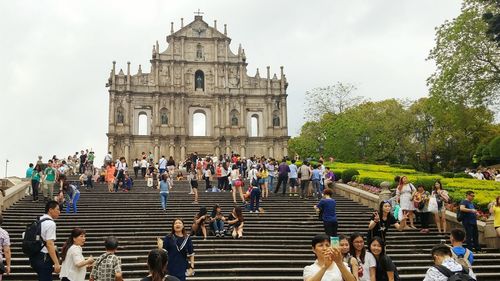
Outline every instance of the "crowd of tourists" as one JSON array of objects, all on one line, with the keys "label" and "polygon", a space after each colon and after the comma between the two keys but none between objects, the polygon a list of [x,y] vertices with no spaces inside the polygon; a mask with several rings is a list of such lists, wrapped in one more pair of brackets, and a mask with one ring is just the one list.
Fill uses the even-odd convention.
[{"label": "crowd of tourists", "polygon": [[489,180],[500,181],[500,170],[489,168],[478,167],[477,169],[467,169],[463,172],[469,175],[473,178],[480,180]]},{"label": "crowd of tourists", "polygon": [[[177,164],[172,157],[160,156],[157,162],[153,154],[143,152],[133,163],[131,172],[124,156],[114,160],[110,152],[106,155],[101,170],[94,167],[94,152],[83,151],[60,161],[55,155],[45,165],[40,157],[36,165],[30,164],[26,176],[32,180],[32,191],[33,201],[38,201],[40,188],[46,203],[45,215],[41,217],[41,236],[45,243],[38,255],[29,258],[31,265],[37,273],[40,280],[51,280],[52,272],[59,272],[62,280],[84,280],[86,266],[93,265],[91,280],[104,280],[108,277],[122,280],[120,259],[115,255],[118,243],[115,237],[108,237],[104,243],[106,252],[96,259],[83,257],[82,248],[85,242],[85,229],[75,228],[63,246],[60,261],[54,244],[56,227],[54,222],[65,205],[66,213],[77,212],[77,205],[80,195],[80,186],[67,180],[68,175],[80,175],[82,186],[90,190],[94,188],[93,181],[107,182],[108,192],[131,191],[134,180],[145,180],[148,187],[159,190],[161,208],[167,211],[169,191],[173,188],[175,180],[188,180],[195,204],[199,201],[198,181],[205,181],[205,192],[231,192],[235,206],[226,218],[219,204],[214,205],[210,213],[206,207],[200,207],[192,222],[189,236],[184,223],[181,219],[173,219],[170,233],[157,241],[158,248],[150,252],[148,258],[149,275],[142,280],[183,280],[194,273],[194,251],[191,236],[201,236],[204,240],[211,234],[217,237],[231,236],[235,239],[243,239],[244,212],[255,213],[263,212],[260,203],[271,196],[287,196],[320,201],[314,207],[323,222],[325,233],[314,237],[312,241],[312,249],[317,259],[314,264],[304,268],[303,280],[368,280],[372,281],[399,280],[396,266],[385,252],[388,232],[391,227],[397,230],[416,229],[415,223],[419,220],[422,233],[429,233],[429,220],[432,216],[440,233],[447,233],[445,211],[450,199],[440,182],[436,181],[431,192],[426,192],[423,186],[414,186],[405,175],[400,177],[392,200],[383,201],[367,223],[367,234],[353,233],[348,237],[338,233],[338,220],[333,192],[336,178],[333,172],[319,160],[316,165],[304,161],[299,166],[295,160],[250,157],[246,158],[235,154],[216,157],[200,157],[196,152]],[[474,193],[469,191],[460,203],[460,210],[463,214],[462,223],[465,231],[458,229],[451,230],[450,245],[436,245],[432,250],[432,257],[436,265],[428,270],[424,281],[441,280],[450,272],[461,272],[475,278],[472,268],[474,254],[481,251],[478,239],[476,209],[473,204]],[[500,196],[492,203],[490,210],[495,216],[495,228],[500,237]],[[7,266],[6,273],[10,272],[10,250],[4,247],[10,244],[7,233],[3,249]],[[3,235],[0,228],[0,243]],[[469,263],[461,263],[463,258]],[[461,244],[466,241],[466,248]],[[167,275],[168,279],[159,278]]]}]

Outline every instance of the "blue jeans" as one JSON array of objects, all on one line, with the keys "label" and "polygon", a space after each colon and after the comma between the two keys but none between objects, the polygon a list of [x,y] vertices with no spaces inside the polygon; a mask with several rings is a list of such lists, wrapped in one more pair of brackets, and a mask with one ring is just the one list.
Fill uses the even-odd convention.
[{"label": "blue jeans", "polygon": [[274,188],[273,187],[274,176],[270,176],[272,175],[268,176],[268,188],[270,192],[273,192]]},{"label": "blue jeans", "polygon": [[476,251],[480,251],[481,249],[479,242],[478,236],[478,232],[477,223],[466,223],[462,222],[466,235],[466,239],[465,241],[467,245],[467,248],[472,251],[474,248]]},{"label": "blue jeans", "polygon": [[212,222],[212,226],[214,230],[216,233],[224,231],[224,222],[221,220],[214,220],[216,221]]},{"label": "blue jeans", "polygon": [[261,192],[260,188],[252,188],[252,190],[250,196],[250,209],[251,211],[255,211],[259,209]]},{"label": "blue jeans", "polygon": [[312,180],[313,188],[315,192],[316,193],[318,198],[321,198],[322,197],[321,192],[321,188],[320,181],[318,180]]},{"label": "blue jeans", "polygon": [[167,204],[168,198],[169,193],[165,192],[160,192],[160,197],[162,208],[165,210],[167,208]]},{"label": "blue jeans", "polygon": [[52,260],[49,255],[41,252],[35,256],[29,258],[31,266],[37,274],[38,276],[38,280],[41,281],[52,281],[52,274],[54,269]]},{"label": "blue jeans", "polygon": [[80,192],[76,192],[73,196],[73,197],[70,202],[67,202],[66,207],[66,213],[69,213],[70,211],[70,206],[74,207],[73,208],[73,213],[77,213],[77,203],[79,199],[80,195]]}]

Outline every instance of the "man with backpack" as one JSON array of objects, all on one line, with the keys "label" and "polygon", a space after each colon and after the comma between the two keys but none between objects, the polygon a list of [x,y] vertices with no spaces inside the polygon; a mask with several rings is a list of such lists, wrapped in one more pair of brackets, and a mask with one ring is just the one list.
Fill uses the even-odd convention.
[{"label": "man with backpack", "polygon": [[462,214],[462,224],[464,228],[466,235],[466,240],[467,248],[472,251],[474,248],[478,252],[482,251],[481,250],[479,242],[478,234],[477,221],[477,211],[474,206],[472,202],[475,196],[474,191],[466,191],[466,198],[460,202],[460,211]]},{"label": "man with backpack", "polygon": [[475,276],[472,272],[462,266],[453,259],[452,256],[451,248],[443,244],[432,247],[431,254],[434,262],[434,266],[430,267],[427,271],[425,277],[423,281],[476,281]]},{"label": "man with backpack", "polygon": [[470,269],[474,261],[474,254],[468,249],[462,246],[465,239],[465,235],[466,235],[464,231],[460,229],[452,229],[450,233],[450,237],[452,256],[456,259],[462,259],[464,263],[460,262],[458,262],[462,265],[465,266]]},{"label": "man with backpack", "polygon": [[118,243],[117,239],[113,236],[108,236],[104,242],[106,253],[102,254],[95,262],[90,275],[90,281],[122,281],[121,259],[115,255],[118,247]]},{"label": "man with backpack", "polygon": [[[54,221],[59,217],[60,211],[58,202],[51,200],[46,203],[45,210],[45,214],[39,218],[38,222],[35,227],[31,232],[35,231],[35,233],[27,233],[30,229],[25,232],[25,238],[23,241],[23,252],[25,249],[26,242],[32,242],[31,249],[36,249],[36,243],[43,247],[39,250],[29,256],[29,260],[32,268],[34,269],[38,276],[38,281],[52,281],[52,272],[59,273],[61,269],[55,243],[56,237],[56,225]],[[36,237],[38,233],[41,238],[41,243],[38,241],[26,241],[27,237]]]}]

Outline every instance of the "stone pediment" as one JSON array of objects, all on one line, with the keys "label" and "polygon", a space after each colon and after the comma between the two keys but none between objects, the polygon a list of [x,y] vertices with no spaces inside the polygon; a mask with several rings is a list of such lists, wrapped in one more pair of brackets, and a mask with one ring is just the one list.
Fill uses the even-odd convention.
[{"label": "stone pediment", "polygon": [[175,32],[167,37],[167,41],[172,37],[176,37],[197,38],[195,39],[204,38],[216,38],[228,40],[232,40],[227,36],[217,30],[213,27],[209,26],[204,20],[203,22],[202,16],[195,16],[195,20],[186,26]]}]

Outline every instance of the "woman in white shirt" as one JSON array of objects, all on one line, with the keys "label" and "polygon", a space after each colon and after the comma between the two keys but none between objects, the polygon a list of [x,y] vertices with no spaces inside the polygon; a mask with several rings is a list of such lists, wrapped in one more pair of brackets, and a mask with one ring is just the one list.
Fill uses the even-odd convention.
[{"label": "woman in white shirt", "polygon": [[303,273],[303,281],[354,281],[356,280],[349,270],[347,265],[343,261],[343,256],[339,248],[332,248],[330,242],[330,236],[323,234],[319,234],[314,237],[312,241],[312,249],[317,259],[313,264],[305,267]]},{"label": "woman in white shirt", "polygon": [[85,242],[85,231],[80,228],[74,228],[71,233],[69,238],[65,242],[62,248],[61,254],[62,262],[61,270],[60,275],[61,281],[84,281],[86,273],[86,267],[93,264],[94,260],[91,255],[89,258],[85,259],[82,254],[82,247]]}]

